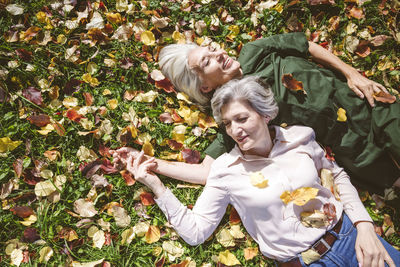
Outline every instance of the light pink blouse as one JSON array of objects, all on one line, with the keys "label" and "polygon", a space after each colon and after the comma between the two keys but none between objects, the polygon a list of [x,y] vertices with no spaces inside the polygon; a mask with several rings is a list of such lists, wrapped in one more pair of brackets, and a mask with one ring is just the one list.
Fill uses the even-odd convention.
[{"label": "light pink blouse", "polygon": [[[283,128],[275,126],[276,136],[273,147],[268,158],[255,156],[244,156],[236,146],[230,153],[225,153],[214,161],[204,190],[192,210],[184,206],[168,189],[156,201],[159,206],[178,233],[188,244],[195,245],[203,242],[214,232],[225,212],[228,204],[232,204],[240,216],[246,230],[258,244],[263,255],[281,261],[285,261],[306,250],[328,230],[334,226],[344,210],[352,222],[363,221],[372,221],[360,200],[356,190],[349,181],[349,176],[335,163],[325,158],[323,150],[315,140],[314,132],[310,127],[294,126]],[[335,204],[336,216],[327,227],[317,228],[304,226],[300,221],[300,213],[304,211],[322,210],[325,203]],[[279,196],[285,191],[292,191],[302,187],[313,187],[319,189],[317,197],[311,200],[304,206],[297,206],[291,202],[285,205]],[[319,176],[322,168],[329,169],[333,172],[335,183],[339,189],[340,201],[336,200],[331,191],[321,185]],[[268,186],[264,188],[254,187],[250,181],[250,173],[260,171],[268,182]]]}]

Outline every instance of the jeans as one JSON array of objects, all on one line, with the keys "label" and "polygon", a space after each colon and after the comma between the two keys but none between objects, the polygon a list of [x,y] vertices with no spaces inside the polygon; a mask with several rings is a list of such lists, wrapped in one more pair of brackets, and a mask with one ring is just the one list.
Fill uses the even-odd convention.
[{"label": "jeans", "polygon": [[[332,231],[329,231],[338,238],[334,243],[331,249],[320,259],[308,265],[304,263],[300,255],[299,256],[300,261],[303,267],[335,266],[336,267],[358,267],[359,265],[356,257],[355,244],[357,235],[357,231],[348,217],[344,212],[343,215],[343,221],[339,235]],[[395,264],[395,266],[400,266],[400,252],[398,251],[383,239],[379,237],[380,240]],[[386,263],[385,261],[385,266],[389,266]]]}]

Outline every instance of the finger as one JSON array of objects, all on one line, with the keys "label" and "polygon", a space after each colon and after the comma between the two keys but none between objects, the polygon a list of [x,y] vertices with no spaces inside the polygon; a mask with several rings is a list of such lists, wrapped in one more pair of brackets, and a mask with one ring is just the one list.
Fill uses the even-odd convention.
[{"label": "finger", "polygon": [[359,266],[363,266],[363,254],[361,248],[358,246],[357,245],[355,249],[356,251],[356,256],[358,263],[359,261]]},{"label": "finger", "polygon": [[385,261],[389,266],[390,267],[396,267],[395,264],[389,254],[386,252],[385,255]]},{"label": "finger", "polygon": [[357,88],[354,87],[350,89],[360,98],[363,99],[364,97],[364,95],[362,91]]},{"label": "finger", "polygon": [[[134,165],[135,169],[137,169],[142,160],[144,155],[143,151],[141,151],[136,158],[135,162],[134,160]],[[131,155],[129,156],[133,158],[133,156]]]},{"label": "finger", "polygon": [[382,84],[377,83],[376,87],[378,87],[378,90],[384,91],[385,93],[389,93],[385,86],[381,85]]},{"label": "finger", "polygon": [[372,94],[370,90],[369,92],[365,94],[365,96],[367,100],[371,107],[374,107],[375,106],[374,101],[373,95]]}]

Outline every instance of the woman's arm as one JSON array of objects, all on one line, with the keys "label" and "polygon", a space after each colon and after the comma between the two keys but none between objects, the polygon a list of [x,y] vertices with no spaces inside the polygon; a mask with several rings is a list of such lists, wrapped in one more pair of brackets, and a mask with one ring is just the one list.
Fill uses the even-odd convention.
[{"label": "woman's arm", "polygon": [[184,206],[160,180],[155,174],[150,171],[155,162],[153,157],[142,162],[143,156],[143,152],[139,153],[135,160],[131,154],[127,161],[127,170],[135,174],[137,181],[141,182],[150,188],[156,196],[155,200],[160,208],[164,213],[169,221],[181,237],[190,245],[196,245],[204,242],[214,231],[218,225],[224,214],[229,201],[228,196],[225,189],[217,183],[211,186],[207,185],[192,210]]},{"label": "woman's arm", "polygon": [[360,98],[366,97],[370,105],[374,107],[374,99],[373,94],[382,91],[387,92],[386,88],[382,85],[371,80],[370,80],[362,75],[354,68],[348,65],[341,60],[336,56],[330,52],[319,45],[309,41],[309,51],[314,61],[323,65],[326,67],[336,70],[340,72],[346,77],[348,85]]},{"label": "woman's arm", "polygon": [[[213,163],[214,159],[207,155],[201,163],[197,164],[191,164],[180,162],[175,162],[158,159],[155,159],[155,165],[152,171],[175,179],[191,183],[205,185],[206,183],[211,164]],[[124,147],[117,150],[110,151],[116,160],[117,161],[121,161],[122,165],[126,165],[126,160],[129,153],[134,157],[138,156],[139,151],[129,147]]]}]

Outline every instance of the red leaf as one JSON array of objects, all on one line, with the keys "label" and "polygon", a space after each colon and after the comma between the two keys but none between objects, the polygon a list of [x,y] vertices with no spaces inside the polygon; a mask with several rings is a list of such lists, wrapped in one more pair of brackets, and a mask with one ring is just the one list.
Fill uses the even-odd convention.
[{"label": "red leaf", "polygon": [[16,206],[10,209],[10,211],[12,211],[14,215],[16,215],[22,218],[24,218],[29,217],[29,216],[34,214],[32,208],[27,206]]},{"label": "red leaf", "polygon": [[200,159],[200,152],[196,150],[187,149],[183,149],[181,152],[182,157],[186,163],[195,164],[199,163]]},{"label": "red leaf", "polygon": [[80,90],[80,85],[84,82],[76,79],[71,79],[71,80],[67,82],[64,88],[64,93],[68,95],[72,95],[75,92]]},{"label": "red leaf", "polygon": [[302,82],[295,79],[292,74],[284,74],[282,77],[282,82],[285,87],[291,90],[296,92],[299,91],[305,94],[306,94],[305,90],[304,90]]},{"label": "red leaf", "polygon": [[106,231],[105,233],[104,231],[105,240],[104,246],[105,244],[105,246],[109,246],[111,243],[111,236],[110,232]]},{"label": "red leaf", "polygon": [[21,159],[16,159],[14,163],[13,162],[13,167],[16,174],[17,178],[20,178],[22,173],[23,167],[23,160]]},{"label": "red leaf", "polygon": [[353,6],[349,12],[349,16],[353,17],[357,19],[365,18],[364,17],[363,9],[355,6]]},{"label": "red leaf", "polygon": [[84,92],[83,95],[85,99],[86,106],[91,106],[93,102],[93,96],[88,92]]},{"label": "red leaf", "polygon": [[310,37],[310,41],[314,42],[318,42],[319,40],[319,36],[320,38],[321,31],[314,31],[311,35]]},{"label": "red leaf", "polygon": [[[24,250],[23,253],[23,258],[22,263],[28,263],[30,259],[30,254],[28,250]],[[34,255],[34,252],[33,253]]]},{"label": "red leaf", "polygon": [[104,157],[109,157],[111,156],[110,151],[109,153],[110,148],[105,146],[106,145],[100,144],[99,147],[99,154],[103,156]]},{"label": "red leaf", "polygon": [[165,262],[165,257],[162,257],[160,260],[155,263],[155,267],[163,267],[163,266]]},{"label": "red leaf", "polygon": [[147,192],[144,192],[140,194],[140,198],[143,205],[147,206],[155,204],[155,202],[152,194]]},{"label": "red leaf", "polygon": [[40,235],[37,232],[37,230],[38,229],[29,227],[25,229],[23,234],[25,242],[32,243],[39,239],[40,239]]},{"label": "red leaf", "polygon": [[53,123],[52,124],[52,125],[54,128],[58,135],[63,136],[64,136],[66,131],[65,132],[65,128],[62,126],[63,125],[57,122]]},{"label": "red leaf", "polygon": [[27,99],[37,105],[42,105],[43,101],[41,93],[39,90],[31,86],[22,91],[22,95]]},{"label": "red leaf", "polygon": [[382,35],[376,35],[378,36],[374,36],[370,41],[371,44],[376,47],[376,46],[380,46],[381,45],[389,38],[390,38],[390,36]]},{"label": "red leaf", "polygon": [[71,120],[75,122],[79,122],[81,118],[85,118],[80,114],[79,115],[77,111],[73,109],[69,109],[66,113],[66,116]]},{"label": "red leaf", "polygon": [[336,216],[336,208],[334,204],[330,203],[325,203],[323,206],[323,210],[324,214],[328,217],[329,220],[333,220]]},{"label": "red leaf", "polygon": [[104,261],[101,266],[102,267],[111,267],[111,263],[107,261]]},{"label": "red leaf", "polygon": [[136,182],[134,178],[130,172],[126,170],[124,170],[120,172],[121,175],[124,179],[127,185],[130,186],[134,184],[136,183],[134,182]]},{"label": "red leaf", "polygon": [[31,61],[32,59],[32,53],[33,52],[29,51],[26,50],[22,48],[20,49],[16,49],[15,51],[16,53],[22,60],[27,61]]},{"label": "red leaf", "polygon": [[44,114],[41,114],[37,115],[32,115],[27,118],[28,121],[32,124],[33,124],[38,127],[43,127],[50,123],[50,117],[48,115]]},{"label": "red leaf", "polygon": [[171,117],[170,113],[166,112],[161,114],[160,114],[159,118],[161,122],[166,123],[173,123],[172,117]]},{"label": "red leaf", "polygon": [[382,91],[378,92],[380,93],[374,93],[373,98],[374,96],[375,100],[383,103],[387,103],[391,104],[395,102],[396,101],[396,97],[395,96],[388,93],[386,93]]},{"label": "red leaf", "polygon": [[100,167],[103,171],[106,174],[110,174],[118,172],[118,171],[110,161],[111,160],[106,159],[103,159],[102,164]]},{"label": "red leaf", "polygon": [[160,81],[155,81],[155,86],[160,89],[164,89],[163,90],[168,93],[175,92],[176,92],[172,83],[166,78]]},{"label": "red leaf", "polygon": [[182,143],[176,141],[171,139],[172,140],[168,140],[167,142],[169,146],[172,150],[174,150],[178,151],[182,149],[183,145]]},{"label": "red leaf", "polygon": [[332,151],[332,149],[328,146],[326,146],[325,149],[325,157],[329,160],[331,161],[335,161],[334,154]]},{"label": "red leaf", "polygon": [[39,181],[40,183],[40,177],[35,176],[32,172],[34,170],[29,170],[24,173],[24,182],[28,184],[29,185],[36,185]]},{"label": "red leaf", "polygon": [[240,217],[235,208],[233,207],[232,206],[230,213],[229,220],[230,224],[239,224],[241,221]]},{"label": "red leaf", "polygon": [[184,121],[178,114],[174,108],[172,111],[171,117],[172,116],[173,121],[176,123],[180,123]]},{"label": "red leaf", "polygon": [[364,40],[362,40],[357,47],[355,53],[361,57],[367,57],[370,53],[370,47],[368,45],[369,42]]},{"label": "red leaf", "polygon": [[132,67],[133,65],[133,60],[127,57],[127,58],[122,59],[121,62],[121,68],[126,69],[126,70]]}]

